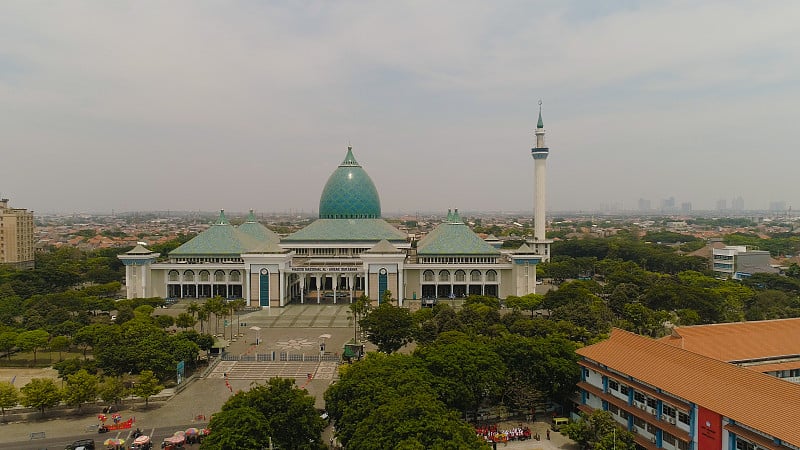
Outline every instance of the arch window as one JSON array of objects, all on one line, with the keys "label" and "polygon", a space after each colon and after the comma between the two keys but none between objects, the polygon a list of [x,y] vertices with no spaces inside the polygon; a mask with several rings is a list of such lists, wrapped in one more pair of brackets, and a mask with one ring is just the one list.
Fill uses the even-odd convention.
[{"label": "arch window", "polygon": [[464,270],[457,270],[454,275],[454,281],[459,282],[465,282],[466,280],[466,274]]},{"label": "arch window", "polygon": [[473,282],[480,282],[482,278],[481,273],[479,270],[472,270],[470,274],[470,280]]},{"label": "arch window", "polygon": [[443,282],[448,282],[450,279],[450,272],[446,270],[443,270],[439,272],[439,280]]},{"label": "arch window", "polygon": [[426,282],[434,282],[435,280],[435,275],[433,271],[431,270],[425,270],[423,274],[423,281]]},{"label": "arch window", "polygon": [[490,270],[486,272],[486,281],[491,282],[496,282],[497,280],[497,275],[496,271],[492,270]]},{"label": "arch window", "polygon": [[224,282],[225,280],[225,275],[224,271],[220,270],[216,270],[214,276],[215,282]]},{"label": "arch window", "polygon": [[209,271],[205,270],[202,270],[199,274],[199,281],[202,282],[208,282],[210,279],[210,275]]},{"label": "arch window", "polygon": [[195,275],[193,271],[189,270],[188,270],[184,272],[184,281],[194,281]]},{"label": "arch window", "polygon": [[231,282],[239,282],[240,280],[240,273],[238,270],[234,270],[230,272],[229,277]]},{"label": "arch window", "polygon": [[180,277],[179,271],[175,270],[171,270],[168,274],[168,281],[173,282],[178,282]]}]

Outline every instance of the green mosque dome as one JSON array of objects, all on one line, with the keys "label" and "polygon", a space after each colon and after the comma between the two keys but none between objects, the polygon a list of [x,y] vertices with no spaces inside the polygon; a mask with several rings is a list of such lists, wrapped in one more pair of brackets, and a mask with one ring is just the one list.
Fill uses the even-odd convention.
[{"label": "green mosque dome", "polygon": [[319,219],[349,219],[368,218],[373,219],[381,217],[380,201],[376,187],[367,173],[357,162],[352,153],[352,147],[348,147],[347,155],[344,160],[330,176],[323,190],[320,200]]}]

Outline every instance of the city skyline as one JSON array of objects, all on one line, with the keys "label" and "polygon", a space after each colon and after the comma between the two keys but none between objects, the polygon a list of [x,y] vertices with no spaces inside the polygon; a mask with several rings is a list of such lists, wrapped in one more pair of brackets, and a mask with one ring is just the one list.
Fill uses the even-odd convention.
[{"label": "city skyline", "polygon": [[793,120],[799,99],[800,52],[794,44],[800,37],[791,19],[800,12],[795,2],[602,2],[462,2],[457,10],[450,4],[270,3],[155,2],[42,4],[18,1],[0,4],[0,29],[4,29],[4,49],[0,57],[0,132],[4,153],[0,171],[0,196],[37,213],[164,210],[317,211],[320,193],[332,169],[343,160],[348,145],[376,183],[383,211],[533,211],[531,150],[540,98],[548,148],[547,211],[601,210],[605,204],[636,211],[639,199],[648,199],[654,209],[673,196],[678,210],[688,202],[693,210],[715,211],[720,200],[745,199],[745,210],[766,210],[782,202],[788,210],[799,202],[793,187]]}]

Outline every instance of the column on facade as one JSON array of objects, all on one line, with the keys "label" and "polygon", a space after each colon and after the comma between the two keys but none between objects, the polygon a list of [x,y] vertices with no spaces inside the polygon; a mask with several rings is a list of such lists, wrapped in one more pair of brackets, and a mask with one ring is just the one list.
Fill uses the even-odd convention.
[{"label": "column on facade", "polygon": [[324,275],[319,274],[315,274],[316,281],[317,281],[316,285],[317,289],[317,303],[320,304],[321,302],[321,291],[322,281],[324,281]]},{"label": "column on facade", "polygon": [[251,297],[250,289],[251,267],[246,264],[244,272],[244,289],[247,291],[244,293],[244,297],[246,300],[246,304],[250,307]]},{"label": "column on facade", "polygon": [[348,289],[350,302],[351,304],[353,302],[354,292],[354,283],[355,275],[351,273],[346,276],[346,277],[348,285]]},{"label": "column on facade", "polygon": [[307,274],[303,273],[299,276],[300,290],[300,303],[304,305],[304,300],[306,275]]},{"label": "column on facade", "polygon": [[279,275],[279,306],[283,307],[286,303],[286,278],[288,275],[286,272],[279,269],[278,271]]},{"label": "column on facade", "polygon": [[337,290],[339,278],[339,273],[335,273],[331,275],[332,277],[333,300],[333,302],[334,306],[336,304],[337,296]]},{"label": "column on facade", "polygon": [[403,306],[403,300],[405,291],[403,271],[398,265],[397,270],[398,287],[396,288],[400,291],[397,295],[398,306]]}]

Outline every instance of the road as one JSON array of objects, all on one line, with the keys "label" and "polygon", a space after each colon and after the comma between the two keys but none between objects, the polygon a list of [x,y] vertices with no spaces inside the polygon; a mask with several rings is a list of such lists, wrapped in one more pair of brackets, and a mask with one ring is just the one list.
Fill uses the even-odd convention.
[{"label": "road", "polygon": [[[88,435],[85,431],[75,435],[16,442],[3,444],[0,448],[6,449],[25,450],[55,449],[59,450],[63,449],[75,441],[85,439],[94,439],[96,446],[98,450],[104,448],[102,444],[106,439],[113,438],[120,438],[125,440],[126,445],[129,445],[132,441],[131,435],[135,429],[134,428],[100,434]],[[196,427],[198,424],[185,424],[181,425],[173,425],[162,427],[158,427],[141,430],[144,434],[150,436],[154,449],[159,449],[163,438],[173,435],[176,431],[185,430],[191,427]],[[199,444],[185,445],[186,449],[199,448]]]}]

